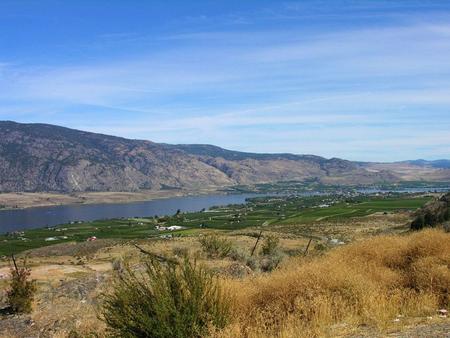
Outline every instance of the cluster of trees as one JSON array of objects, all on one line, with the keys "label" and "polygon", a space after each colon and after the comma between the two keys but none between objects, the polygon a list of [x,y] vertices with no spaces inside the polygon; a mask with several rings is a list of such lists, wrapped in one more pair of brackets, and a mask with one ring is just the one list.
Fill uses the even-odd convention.
[{"label": "cluster of trees", "polygon": [[429,203],[419,210],[416,217],[411,224],[411,229],[415,230],[419,230],[425,227],[433,227],[446,221],[450,221],[450,192],[442,197],[438,200]]}]

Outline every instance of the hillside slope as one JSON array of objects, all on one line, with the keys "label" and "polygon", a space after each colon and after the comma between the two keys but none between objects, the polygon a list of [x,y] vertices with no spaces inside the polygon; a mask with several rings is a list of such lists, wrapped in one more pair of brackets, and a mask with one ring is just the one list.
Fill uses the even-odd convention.
[{"label": "hillside slope", "polygon": [[421,208],[416,211],[416,216],[411,225],[411,229],[415,230],[419,230],[425,227],[434,227],[450,220],[450,192],[438,198],[429,202]]},{"label": "hillside slope", "polygon": [[[85,191],[135,191],[143,189],[155,190],[179,188],[188,189],[200,187],[220,187],[238,184],[248,184],[288,180],[316,179],[324,183],[353,184],[366,184],[378,182],[393,182],[402,180],[404,175],[401,170],[393,171],[389,165],[381,165],[358,163],[335,158],[329,159],[311,155],[275,154],[257,154],[232,151],[209,145],[169,145],[140,140],[134,140],[82,131],[46,124],[22,124],[3,120],[0,125],[0,191],[25,191],[30,192],[47,191],[62,192]],[[424,171],[422,166],[411,164],[403,164],[408,166],[408,176],[412,166],[416,178],[421,176],[421,170],[427,173],[433,172],[433,178],[446,178],[450,180],[450,170],[429,167]]]}]

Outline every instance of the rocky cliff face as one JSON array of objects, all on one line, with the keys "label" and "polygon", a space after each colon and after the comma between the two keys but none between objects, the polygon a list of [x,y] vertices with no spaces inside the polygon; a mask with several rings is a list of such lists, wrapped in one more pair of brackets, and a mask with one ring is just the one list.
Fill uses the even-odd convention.
[{"label": "rocky cliff face", "polygon": [[157,190],[171,188],[179,188],[218,187],[239,184],[248,184],[286,180],[300,180],[316,178],[325,183],[351,184],[401,180],[402,176],[387,167],[379,167],[337,159],[330,159],[309,155],[277,154],[256,154],[231,151],[208,145],[169,145],[86,132],[45,124],[22,124],[6,121],[0,123],[0,191],[52,191],[61,192],[84,191],[133,191],[143,189]]}]

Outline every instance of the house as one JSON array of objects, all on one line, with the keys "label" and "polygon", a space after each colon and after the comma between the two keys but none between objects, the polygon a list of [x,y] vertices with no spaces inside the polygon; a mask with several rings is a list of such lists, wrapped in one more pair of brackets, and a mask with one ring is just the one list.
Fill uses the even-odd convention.
[{"label": "house", "polygon": [[155,228],[160,231],[174,231],[184,229],[184,227],[173,225],[175,226],[170,226],[166,227],[162,226],[156,226]]}]

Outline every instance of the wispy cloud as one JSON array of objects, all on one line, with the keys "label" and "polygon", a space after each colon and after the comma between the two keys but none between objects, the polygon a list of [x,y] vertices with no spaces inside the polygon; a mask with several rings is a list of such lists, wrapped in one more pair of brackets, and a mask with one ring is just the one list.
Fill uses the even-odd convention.
[{"label": "wispy cloud", "polygon": [[[276,25],[252,26],[249,16],[238,14],[224,17],[219,30],[175,31],[155,36],[124,32],[98,35],[98,43],[117,44],[145,41],[154,43],[145,52],[109,59],[105,56],[98,61],[49,66],[0,63],[0,116],[13,119],[54,122],[101,132],[174,143],[214,143],[243,150],[305,152],[328,156],[359,157],[366,159],[398,159],[388,151],[392,146],[402,150],[402,156],[428,157],[416,149],[423,144],[431,156],[444,157],[445,144],[450,147],[450,141],[441,129],[450,127],[450,118],[447,113],[450,106],[450,23],[442,19],[432,23],[416,15],[378,25],[342,25],[332,31],[329,27],[304,26],[284,28]],[[257,20],[282,20],[286,16],[330,15],[334,11],[317,12],[311,7],[295,1],[276,8],[255,10]],[[355,11],[368,14],[367,10],[375,5],[369,2],[344,1]],[[197,27],[209,27],[216,18],[196,16],[186,20],[196,21]],[[391,8],[405,8],[398,1],[394,4],[382,3]],[[425,124],[428,136],[417,136]],[[339,23],[347,15],[338,9]],[[377,143],[385,148],[382,154],[377,148]],[[415,141],[406,141],[411,134],[415,136]],[[50,110],[52,121],[47,119]]]},{"label": "wispy cloud", "polygon": [[[428,74],[428,76],[450,72],[450,46],[448,42],[450,25],[394,27],[302,36],[302,31],[292,32],[217,33],[205,33],[187,37],[191,42],[184,46],[143,56],[109,62],[57,68],[12,70],[10,76],[14,78],[13,91],[18,96],[27,96],[40,98],[80,100],[84,95],[88,101],[96,97],[103,99],[141,95],[168,95],[182,91],[209,90],[211,85],[217,85],[219,90],[225,86],[232,90],[232,86],[247,85],[249,81],[262,80],[262,84],[254,81],[248,91],[281,81],[289,88],[294,83],[298,86],[327,80],[337,82],[366,78],[368,87],[374,83],[372,76],[384,76],[394,78]],[[2,87],[11,86],[10,78],[4,73]],[[213,36],[214,41],[210,40],[209,34]]]}]

